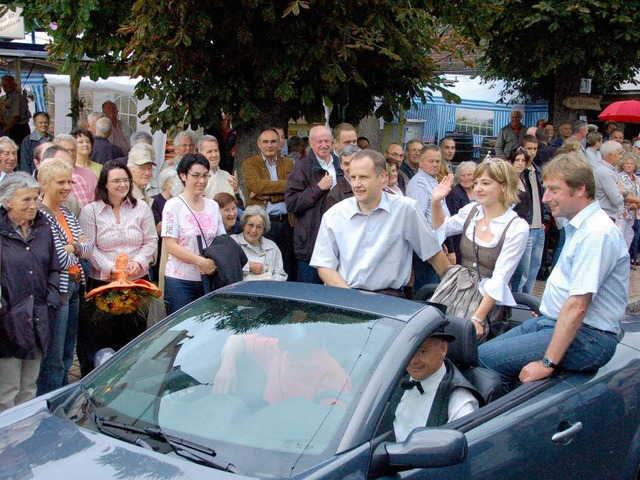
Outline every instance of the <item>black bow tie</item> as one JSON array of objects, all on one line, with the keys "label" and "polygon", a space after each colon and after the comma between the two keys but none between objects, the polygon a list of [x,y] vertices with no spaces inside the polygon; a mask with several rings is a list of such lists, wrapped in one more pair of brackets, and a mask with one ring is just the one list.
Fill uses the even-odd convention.
[{"label": "black bow tie", "polygon": [[415,387],[416,387],[420,394],[422,395],[425,393],[420,381],[412,380],[406,380],[408,381],[404,381],[400,384],[401,388],[405,390],[409,390]]}]

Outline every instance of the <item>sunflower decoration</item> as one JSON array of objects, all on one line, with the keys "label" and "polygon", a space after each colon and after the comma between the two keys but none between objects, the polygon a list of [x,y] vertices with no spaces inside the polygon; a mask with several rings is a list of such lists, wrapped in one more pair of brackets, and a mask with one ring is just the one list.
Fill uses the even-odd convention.
[{"label": "sunflower decoration", "polygon": [[116,259],[115,266],[118,273],[114,281],[106,285],[94,289],[87,293],[85,298],[94,302],[96,308],[93,320],[98,323],[112,316],[134,315],[147,318],[149,301],[152,297],[159,298],[163,293],[152,283],[141,279],[130,281],[126,279],[125,267],[128,263],[127,254],[119,253]]}]

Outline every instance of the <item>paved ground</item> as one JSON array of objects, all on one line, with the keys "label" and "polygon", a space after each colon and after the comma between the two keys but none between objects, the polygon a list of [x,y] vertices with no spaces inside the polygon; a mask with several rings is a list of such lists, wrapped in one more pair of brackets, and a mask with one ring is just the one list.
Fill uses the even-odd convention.
[{"label": "paved ground", "polygon": [[[630,280],[629,297],[628,295],[629,303],[628,311],[631,313],[640,313],[640,265],[637,270],[631,270]],[[69,378],[70,382],[77,381],[80,377],[80,373],[77,361],[73,365],[70,370]],[[543,281],[536,281],[536,284],[534,288],[534,295],[541,297],[545,284]]]}]

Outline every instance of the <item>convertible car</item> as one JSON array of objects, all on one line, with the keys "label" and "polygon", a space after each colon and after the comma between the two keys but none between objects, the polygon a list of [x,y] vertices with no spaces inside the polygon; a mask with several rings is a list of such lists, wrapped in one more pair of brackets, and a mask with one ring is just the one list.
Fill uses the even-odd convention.
[{"label": "convertible car", "polygon": [[[233,285],[194,302],[143,334],[81,381],[0,414],[0,479],[55,479],[302,478],[325,479],[543,479],[640,478],[640,332],[637,324],[628,322],[613,360],[594,374],[559,373],[546,380],[520,386],[501,396],[496,374],[477,366],[477,347],[472,325],[446,316],[428,304],[344,289],[286,282],[252,282]],[[424,338],[442,327],[457,335],[447,354],[481,393],[485,402],[478,411],[443,426],[418,428],[403,442],[394,441],[393,418],[406,365]]]}]

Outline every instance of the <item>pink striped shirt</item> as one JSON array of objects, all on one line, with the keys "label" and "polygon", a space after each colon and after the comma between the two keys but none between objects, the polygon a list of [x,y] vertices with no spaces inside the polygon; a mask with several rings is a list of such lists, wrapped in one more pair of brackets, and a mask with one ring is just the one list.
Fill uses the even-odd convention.
[{"label": "pink striped shirt", "polygon": [[95,192],[91,190],[84,179],[79,175],[75,173],[72,173],[72,184],[71,193],[75,198],[78,202],[81,207],[83,207],[88,204],[95,200]]},{"label": "pink striped shirt", "polygon": [[87,205],[82,209],[79,220],[82,230],[94,243],[95,247],[93,253],[89,259],[91,266],[90,277],[101,280],[110,280],[111,272],[118,254],[122,252],[128,255],[130,261],[136,261],[142,266],[143,270],[136,278],[146,275],[148,268],[156,253],[158,236],[150,207],[144,201],[138,201],[135,207],[126,199],[121,205],[119,213],[120,221],[116,220],[112,207],[101,201],[96,201]]}]

